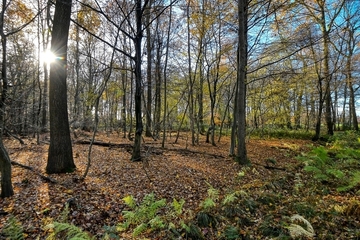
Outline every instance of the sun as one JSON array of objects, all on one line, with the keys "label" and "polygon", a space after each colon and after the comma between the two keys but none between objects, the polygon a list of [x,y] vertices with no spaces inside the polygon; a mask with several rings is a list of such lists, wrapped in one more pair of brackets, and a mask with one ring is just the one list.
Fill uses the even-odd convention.
[{"label": "sun", "polygon": [[56,59],[56,58],[55,54],[50,51],[51,50],[47,50],[43,52],[42,51],[40,58],[41,62],[44,63],[50,64],[51,63],[55,61]]}]

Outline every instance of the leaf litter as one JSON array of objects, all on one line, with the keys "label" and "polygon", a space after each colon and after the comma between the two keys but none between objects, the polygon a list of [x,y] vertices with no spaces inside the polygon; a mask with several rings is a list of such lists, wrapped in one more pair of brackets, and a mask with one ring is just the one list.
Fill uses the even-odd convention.
[{"label": "leaf litter", "polygon": [[[234,189],[241,189],[261,203],[256,211],[249,205],[246,211],[247,221],[254,223],[250,226],[244,226],[240,232],[252,239],[261,239],[266,234],[261,225],[271,214],[274,222],[280,222],[283,215],[297,214],[297,210],[302,211],[294,202],[303,202],[302,208],[316,204],[329,209],[334,206],[339,206],[350,202],[351,198],[360,199],[356,196],[341,196],[335,193],[324,196],[303,197],[310,192],[295,195],[293,189],[296,182],[295,174],[301,174],[301,166],[295,156],[308,149],[311,141],[287,139],[251,139],[247,144],[247,152],[253,166],[247,168],[238,165],[229,155],[229,138],[224,138],[214,146],[208,144],[201,138],[199,144],[192,146],[187,143],[186,136],[180,138],[177,144],[173,143],[174,139],[168,138],[165,148],[161,148],[161,142],[146,138],[142,145],[144,162],[130,162],[131,152],[129,148],[133,143],[115,133],[101,133],[96,137],[97,141],[115,144],[108,147],[93,145],[91,168],[85,181],[78,181],[85,170],[87,161],[88,145],[78,143],[74,138],[73,145],[73,155],[77,169],[74,173],[52,175],[48,176],[57,180],[57,184],[47,182],[32,171],[16,166],[12,167],[12,178],[15,196],[0,200],[0,230],[12,215],[22,224],[27,239],[45,239],[47,233],[43,230],[44,226],[56,220],[61,214],[66,203],[70,206],[69,222],[96,236],[102,236],[105,226],[114,226],[123,220],[122,213],[127,208],[122,198],[131,195],[139,201],[152,192],[159,199],[165,198],[169,203],[174,199],[185,199],[184,208],[196,212],[206,197],[210,184],[223,197]],[[46,176],[45,170],[48,146],[46,141],[37,146],[35,138],[24,139],[24,145],[10,138],[3,140],[12,160],[32,167],[40,173]],[[333,231],[334,224],[323,225],[325,220],[317,216],[309,215],[307,220],[313,223],[316,232],[320,226],[322,231]],[[358,218],[351,222],[355,227],[360,227]],[[154,238],[162,239],[163,235],[149,234]],[[217,234],[213,233],[207,239],[217,239]],[[84,139],[88,136],[83,132]],[[345,219],[346,224],[351,220]],[[276,169],[269,168],[276,165]],[[283,197],[277,197],[280,193]]]}]

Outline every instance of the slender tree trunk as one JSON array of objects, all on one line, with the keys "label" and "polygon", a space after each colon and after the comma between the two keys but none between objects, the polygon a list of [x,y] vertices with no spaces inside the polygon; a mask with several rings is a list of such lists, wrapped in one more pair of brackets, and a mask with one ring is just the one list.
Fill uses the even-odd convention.
[{"label": "slender tree trunk", "polygon": [[[43,132],[47,131],[47,127],[48,121],[47,117],[48,107],[48,86],[49,78],[48,63],[44,62],[43,64],[44,74],[43,95],[42,100],[41,127]],[[50,1],[47,2],[46,17],[46,26],[47,30],[43,29],[42,33],[43,43],[43,48],[45,52],[48,48],[50,33],[50,9],[51,5]]]},{"label": "slender tree trunk", "polygon": [[169,49],[170,37],[170,33],[172,22],[172,6],[170,6],[169,12],[170,10],[169,17],[169,21],[166,44],[165,56],[164,71],[164,90],[163,94],[164,98],[163,99],[164,103],[163,108],[164,106],[163,125],[163,129],[162,144],[162,148],[166,147],[165,146],[166,132],[166,125],[167,105],[167,71],[168,57]]},{"label": "slender tree trunk", "polygon": [[188,63],[189,93],[188,92],[189,110],[190,127],[191,135],[191,142],[194,147],[195,143],[195,129],[194,108],[194,100],[193,92],[194,87],[193,84],[194,82],[192,74],[191,55],[191,48],[190,27],[190,1],[187,6],[187,20],[188,18],[187,25],[187,41],[188,46],[187,50],[188,56]]},{"label": "slender tree trunk", "polygon": [[159,137],[160,126],[161,116],[161,84],[162,80],[161,61],[162,41],[159,36],[158,38],[158,46],[156,55],[155,74],[155,97],[154,122],[153,120],[154,126],[154,137],[157,138]]},{"label": "slender tree trunk", "polygon": [[146,30],[146,40],[147,62],[147,95],[146,116],[146,125],[145,136],[149,137],[153,135],[151,133],[152,123],[152,118],[151,120],[152,112],[152,77],[153,47],[153,43],[151,35],[151,22],[150,24],[151,11],[150,9],[152,5],[153,0],[150,0],[149,5],[145,12],[146,16],[145,18]]},{"label": "slender tree trunk", "polygon": [[229,154],[231,156],[235,156],[236,137],[237,135],[237,125],[238,113],[237,115],[238,109],[238,82],[236,82],[235,91],[234,107],[233,112],[233,121],[231,127],[231,136]]},{"label": "slender tree trunk", "polygon": [[316,141],[320,138],[321,124],[321,120],[323,108],[323,99],[322,80],[321,76],[318,76],[318,82],[319,96],[318,111],[316,117],[315,131],[315,135],[313,138],[314,141]]},{"label": "slender tree trunk", "polygon": [[141,49],[142,33],[143,35],[142,28],[142,0],[137,0],[136,3],[136,36],[134,40],[135,50],[135,111],[136,127],[134,143],[132,158],[132,161],[141,161],[141,142],[143,129],[142,116],[142,103],[141,105],[142,97],[141,99],[142,93],[142,86],[141,63]]},{"label": "slender tree trunk", "polygon": [[127,121],[127,116],[126,112],[127,102],[126,103],[127,96],[126,92],[127,88],[127,71],[125,70],[126,68],[126,60],[123,60],[123,69],[121,73],[121,82],[123,91],[122,102],[121,117],[121,121],[123,133],[123,138],[126,138],[126,134],[127,128],[126,129]]},{"label": "slender tree trunk", "polygon": [[250,162],[247,156],[245,140],[246,134],[246,85],[247,51],[247,14],[248,0],[239,0],[238,3],[239,28],[238,32],[239,36],[239,50],[237,76],[238,85],[237,94],[237,101],[238,111],[233,114],[237,114],[237,144],[236,161],[240,164],[244,165],[250,163]]}]

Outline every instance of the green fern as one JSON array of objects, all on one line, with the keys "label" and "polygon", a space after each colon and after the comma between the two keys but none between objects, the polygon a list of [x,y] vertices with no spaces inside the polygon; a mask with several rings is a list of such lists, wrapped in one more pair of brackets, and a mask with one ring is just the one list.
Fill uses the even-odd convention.
[{"label": "green fern", "polygon": [[216,204],[213,199],[210,198],[206,198],[200,205],[204,210],[209,210],[214,207],[216,206]]},{"label": "green fern", "polygon": [[131,211],[123,211],[123,216],[126,221],[117,225],[117,231],[124,231],[128,229],[131,225],[135,226],[133,233],[134,236],[137,236],[150,227],[152,230],[156,229],[160,229],[166,227],[165,223],[161,220],[159,216],[155,216],[162,207],[166,206],[166,199],[156,200],[154,194],[152,193],[145,196],[140,204],[138,205],[135,200],[132,196],[128,196],[123,199],[126,204],[133,210]]},{"label": "green fern", "polygon": [[322,165],[324,164],[329,160],[328,151],[325,147],[321,146],[322,147],[318,147],[312,150],[311,153],[312,154],[316,156],[317,162],[318,164]]},{"label": "green fern", "polygon": [[154,229],[162,229],[166,227],[166,226],[162,219],[158,216],[155,217],[148,222],[151,228]]},{"label": "green fern", "polygon": [[183,199],[180,200],[180,202],[178,201],[174,198],[172,204],[172,206],[174,210],[177,215],[181,215],[183,211],[183,206],[185,202],[185,200]]},{"label": "green fern", "polygon": [[237,193],[238,192],[234,192],[230,194],[229,194],[224,197],[223,202],[222,200],[223,205],[226,205],[232,203],[238,199],[237,195],[236,197]]},{"label": "green fern", "polygon": [[209,210],[214,207],[216,206],[216,202],[219,198],[219,191],[211,186],[210,184],[206,182],[209,187],[208,192],[207,190],[208,196],[200,205],[204,210]]},{"label": "green fern", "polygon": [[68,217],[70,212],[69,205],[70,204],[66,203],[64,208],[62,212],[60,214],[57,219],[59,220],[56,222],[64,223],[68,222]]},{"label": "green fern", "polygon": [[352,173],[352,178],[351,176],[349,183],[348,181],[348,185],[342,186],[338,188],[337,187],[337,191],[341,192],[348,191],[354,188],[359,185],[360,185],[360,171],[355,171],[357,172]]},{"label": "green fern", "polygon": [[182,220],[181,219],[180,224],[181,228],[185,230],[186,232],[190,232],[190,227]]},{"label": "green fern", "polygon": [[225,239],[230,240],[240,239],[239,231],[236,227],[232,226],[227,226],[224,231],[224,235]]},{"label": "green fern", "polygon": [[117,234],[117,230],[116,226],[109,226],[105,225],[103,228],[105,232],[104,235],[103,240],[116,240],[120,239],[118,235]]},{"label": "green fern", "polygon": [[[54,232],[48,236],[46,240],[56,240],[60,239],[73,240],[93,240],[96,238],[91,237],[85,232],[80,228],[72,224],[66,223],[55,222],[46,226],[45,225],[45,230],[51,230]],[[61,239],[59,235],[63,236]],[[60,234],[65,234],[63,235]]]},{"label": "green fern", "polygon": [[346,175],[340,170],[338,169],[329,168],[331,169],[328,169],[325,171],[327,175],[330,175],[336,178],[341,179]]},{"label": "green fern", "polygon": [[130,196],[127,196],[122,199],[125,203],[126,205],[133,209],[136,207],[136,202],[133,196],[132,195],[128,195]]},{"label": "green fern", "polygon": [[210,185],[210,187],[207,192],[208,193],[208,197],[212,199],[214,201],[216,201],[219,197],[219,192],[218,190],[214,188]]},{"label": "green fern", "polygon": [[135,237],[136,237],[145,231],[148,227],[149,226],[145,223],[143,223],[139,225],[133,230],[133,234],[131,234]]},{"label": "green fern", "polygon": [[23,228],[22,226],[17,220],[14,216],[10,216],[8,220],[2,230],[2,234],[6,236],[7,238],[5,239],[14,240],[20,240],[24,239]]}]

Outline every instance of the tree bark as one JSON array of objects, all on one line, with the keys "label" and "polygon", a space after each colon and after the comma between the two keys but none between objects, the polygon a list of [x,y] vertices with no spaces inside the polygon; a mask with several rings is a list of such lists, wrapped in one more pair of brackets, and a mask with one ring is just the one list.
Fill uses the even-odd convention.
[{"label": "tree bark", "polygon": [[153,46],[153,42],[151,36],[151,22],[150,24],[151,11],[150,9],[152,5],[153,0],[150,0],[150,1],[149,5],[146,11],[146,19],[145,17],[146,25],[146,40],[147,62],[147,101],[146,112],[146,125],[145,136],[150,137],[152,136],[151,132],[152,124],[151,115],[152,117],[152,68]]},{"label": "tree bark", "polygon": [[245,141],[246,131],[246,71],[247,65],[247,4],[248,6],[247,0],[238,0],[239,26],[238,34],[239,39],[238,60],[237,79],[238,83],[237,88],[237,103],[238,111],[233,114],[237,114],[237,144],[236,161],[240,164],[245,165],[250,163],[247,154]]},{"label": "tree bark", "polygon": [[142,97],[141,99],[142,91],[142,86],[141,63],[141,43],[143,35],[142,29],[142,0],[138,0],[136,3],[136,35],[134,39],[135,49],[135,107],[135,114],[136,128],[135,135],[133,152],[132,157],[132,161],[141,161],[141,150],[140,152],[142,134],[143,130],[142,115],[142,103],[141,105]]},{"label": "tree bark", "polygon": [[163,129],[162,144],[162,148],[166,147],[165,146],[166,132],[166,124],[167,104],[167,68],[169,51],[170,35],[172,20],[172,6],[171,5],[169,11],[170,11],[169,15],[169,19],[166,43],[165,56],[165,60],[163,72],[164,78],[164,90],[163,94],[164,98],[163,97],[164,106],[163,104],[164,109],[163,114]]},{"label": "tree bark", "polygon": [[11,175],[11,162],[7,152],[3,144],[2,135],[3,137],[3,132],[5,125],[4,120],[5,106],[5,102],[7,98],[7,90],[8,85],[7,76],[7,37],[4,31],[4,18],[7,5],[7,0],[2,0],[2,9],[0,17],[0,31],[2,50],[1,76],[2,90],[1,88],[0,111],[0,160],[1,182],[1,198],[9,197],[14,195],[12,184]]},{"label": "tree bark", "polygon": [[49,93],[50,121],[50,144],[47,164],[46,169],[46,173],[61,173],[73,171],[76,167],[73,160],[72,149],[69,126],[67,106],[67,87],[66,83],[67,73],[67,45],[70,21],[71,9],[72,0],[64,0],[60,1],[56,1],[51,44],[51,51],[56,55],[57,59],[50,65],[50,89]]}]

